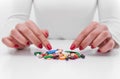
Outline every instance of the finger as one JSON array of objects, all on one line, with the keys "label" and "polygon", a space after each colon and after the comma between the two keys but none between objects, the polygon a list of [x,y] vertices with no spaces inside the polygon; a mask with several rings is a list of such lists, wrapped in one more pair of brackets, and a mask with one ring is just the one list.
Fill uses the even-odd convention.
[{"label": "finger", "polygon": [[17,29],[13,29],[11,32],[11,36],[16,40],[18,40],[16,41],[23,45],[28,46],[26,45],[30,45],[30,42],[20,33]]},{"label": "finger", "polygon": [[31,21],[26,21],[26,24],[36,36],[40,39],[42,43],[45,47],[46,48],[49,50],[53,48],[52,47],[48,40],[47,39],[43,34],[41,30],[38,28],[36,24]]},{"label": "finger", "polygon": [[7,47],[16,48],[19,46],[17,45],[15,45],[8,37],[4,37],[3,39],[2,37],[2,41]]},{"label": "finger", "polygon": [[2,42],[8,47],[15,48],[19,49],[17,48],[22,48],[25,47],[21,45],[16,42],[15,43],[15,39],[14,41],[11,37],[4,37],[3,39],[2,37]]},{"label": "finger", "polygon": [[94,48],[98,47],[99,45],[107,39],[111,38],[111,34],[107,31],[103,31],[100,35],[98,35],[96,39],[92,42],[91,47]]},{"label": "finger", "polygon": [[98,23],[96,22],[92,22],[87,28],[82,31],[74,41],[70,47],[71,50],[73,50],[78,47],[79,47],[80,44],[87,35],[93,30],[97,27]]},{"label": "finger", "polygon": [[29,40],[38,47],[41,48],[42,48],[42,43],[41,42],[34,34],[25,24],[18,24],[16,27],[17,30],[21,33]]},{"label": "finger", "polygon": [[[98,36],[104,31],[107,31],[107,34],[108,34],[108,30],[106,26],[104,26],[98,25],[98,27],[89,33],[87,37],[81,42],[80,46],[80,50],[84,49],[85,48],[93,42],[96,38]],[[93,46],[92,47],[93,49]],[[106,32],[105,32],[105,33],[106,33]]]},{"label": "finger", "polygon": [[114,40],[112,39],[110,39],[107,43],[98,49],[98,52],[105,53],[114,48],[115,44]]},{"label": "finger", "polygon": [[22,49],[26,47],[28,47],[20,43],[14,38],[11,36],[7,37],[15,44],[17,49]]},{"label": "finger", "polygon": [[[101,33],[103,29],[101,29],[101,28],[98,24],[97,27],[90,32],[82,41],[79,45],[79,49],[81,50],[85,49],[88,45],[90,45],[95,38]],[[89,28],[91,28],[90,26]]]}]

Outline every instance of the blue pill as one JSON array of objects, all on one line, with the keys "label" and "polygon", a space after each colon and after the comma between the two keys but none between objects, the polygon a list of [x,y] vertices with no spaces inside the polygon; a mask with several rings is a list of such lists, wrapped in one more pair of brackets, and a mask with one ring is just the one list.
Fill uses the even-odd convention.
[{"label": "blue pill", "polygon": [[48,54],[53,54],[58,50],[56,49],[57,50],[52,50],[45,52]]}]

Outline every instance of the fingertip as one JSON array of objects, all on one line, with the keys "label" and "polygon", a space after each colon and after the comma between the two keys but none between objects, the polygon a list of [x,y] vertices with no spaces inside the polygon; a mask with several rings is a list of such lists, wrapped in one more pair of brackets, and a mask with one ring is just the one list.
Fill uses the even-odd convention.
[{"label": "fingertip", "polygon": [[47,44],[47,46],[46,46],[48,50],[51,50],[52,48],[51,44]]},{"label": "fingertip", "polygon": [[15,44],[14,47],[15,48],[19,48],[19,45]]},{"label": "fingertip", "polygon": [[39,43],[38,48],[43,48],[42,44],[40,44]]},{"label": "fingertip", "polygon": [[74,45],[73,43],[70,47],[71,50],[74,50],[76,47],[75,43]]},{"label": "fingertip", "polygon": [[95,48],[92,44],[91,47],[93,50]]},{"label": "fingertip", "polygon": [[102,51],[99,49],[96,51],[100,53]]},{"label": "fingertip", "polygon": [[85,49],[81,46],[78,48],[81,50]]},{"label": "fingertip", "polygon": [[30,44],[29,40],[26,44],[28,47]]}]

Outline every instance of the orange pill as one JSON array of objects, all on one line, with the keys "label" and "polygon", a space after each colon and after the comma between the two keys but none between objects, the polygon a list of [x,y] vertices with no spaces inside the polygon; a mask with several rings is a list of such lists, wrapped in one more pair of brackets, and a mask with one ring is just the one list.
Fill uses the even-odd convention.
[{"label": "orange pill", "polygon": [[67,58],[64,56],[58,58],[61,60],[65,60]]}]

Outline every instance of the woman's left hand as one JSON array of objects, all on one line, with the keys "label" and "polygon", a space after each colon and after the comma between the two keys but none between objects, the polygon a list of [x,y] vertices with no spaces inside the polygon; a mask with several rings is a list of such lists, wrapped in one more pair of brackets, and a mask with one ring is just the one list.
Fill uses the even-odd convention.
[{"label": "woman's left hand", "polygon": [[108,29],[106,25],[103,25],[96,22],[92,22],[89,26],[82,31],[74,41],[71,46],[70,49],[73,50],[76,48],[79,48],[81,50],[85,49],[87,46],[91,46],[91,48],[94,48],[99,47],[98,52],[104,53],[109,51],[114,48],[114,47],[116,44],[114,40],[112,38],[111,34]]}]

